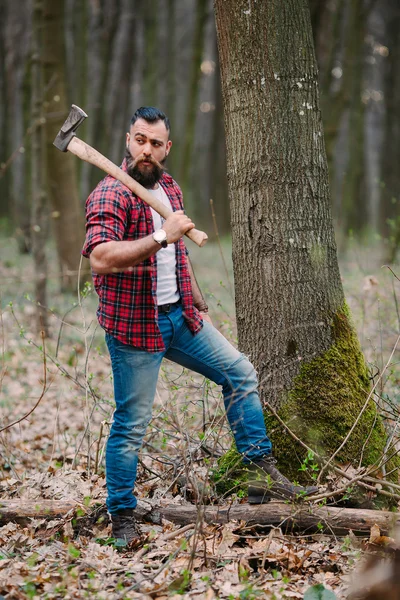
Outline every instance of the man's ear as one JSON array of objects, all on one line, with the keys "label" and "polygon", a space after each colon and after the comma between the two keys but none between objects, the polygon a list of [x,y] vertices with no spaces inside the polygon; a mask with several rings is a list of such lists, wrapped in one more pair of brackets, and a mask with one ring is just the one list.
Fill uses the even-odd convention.
[{"label": "man's ear", "polygon": [[170,140],[169,139],[166,145],[166,156],[168,155],[170,150],[172,146],[172,141]]},{"label": "man's ear", "polygon": [[126,144],[127,148],[129,146],[130,138],[130,134],[128,131],[126,134]]}]

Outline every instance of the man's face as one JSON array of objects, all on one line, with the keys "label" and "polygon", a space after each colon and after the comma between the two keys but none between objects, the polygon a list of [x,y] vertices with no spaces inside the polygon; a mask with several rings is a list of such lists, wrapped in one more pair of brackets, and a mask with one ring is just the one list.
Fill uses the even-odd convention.
[{"label": "man's face", "polygon": [[131,127],[130,132],[126,134],[126,153],[128,173],[146,188],[154,188],[161,177],[163,172],[163,165],[173,143],[168,138],[168,132],[163,121],[160,120],[153,123],[149,123],[143,119],[138,119]]}]

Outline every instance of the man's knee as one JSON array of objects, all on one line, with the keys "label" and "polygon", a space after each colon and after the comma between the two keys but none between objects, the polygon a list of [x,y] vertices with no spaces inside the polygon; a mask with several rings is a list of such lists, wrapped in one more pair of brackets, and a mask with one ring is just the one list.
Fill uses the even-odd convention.
[{"label": "man's knee", "polygon": [[248,391],[252,391],[257,388],[258,384],[258,380],[256,371],[254,367],[247,357],[242,354],[240,358],[231,366],[231,374],[230,378],[232,382],[234,388],[245,386]]}]

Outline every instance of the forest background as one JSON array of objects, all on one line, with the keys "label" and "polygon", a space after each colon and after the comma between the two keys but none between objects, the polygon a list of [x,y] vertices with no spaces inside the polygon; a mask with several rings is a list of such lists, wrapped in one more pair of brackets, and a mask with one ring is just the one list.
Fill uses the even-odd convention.
[{"label": "forest background", "polygon": [[[45,392],[43,400],[29,419],[1,435],[2,494],[23,499],[77,497],[88,503],[104,499],[103,458],[107,429],[112,413],[111,369],[94,323],[95,296],[83,280],[77,296],[78,271],[88,278],[88,263],[79,261],[84,232],[84,202],[104,173],[54,149],[52,142],[74,102],[90,116],[79,129],[79,136],[119,165],[123,157],[125,133],[134,110],[143,104],[159,106],[171,117],[173,148],[167,166],[183,189],[187,212],[212,240],[201,251],[190,246],[191,256],[217,326],[236,343],[230,251],[230,217],[226,177],[224,125],[213,4],[211,0],[153,0],[149,2],[98,0],[0,0],[0,244],[2,369],[0,407],[6,424],[24,415]],[[320,79],[321,106],[330,175],[332,203],[344,287],[369,365],[383,371],[398,334],[397,282],[390,272],[383,275],[380,266],[390,264],[396,273],[396,256],[400,238],[399,196],[400,118],[400,10],[396,0],[309,0]],[[195,425],[210,442],[215,457],[224,453],[231,443],[226,428],[207,429],[208,417],[219,413],[218,394],[204,382],[166,366],[156,402],[161,406],[150,427],[139,482],[142,493],[180,494],[171,476],[190,464],[201,478],[205,466],[196,460],[199,445]],[[46,525],[33,523],[22,542],[17,526],[4,532],[6,581],[32,598],[37,593],[75,585],[74,570],[77,563],[83,589],[102,589],[105,577],[118,598],[117,585],[125,587],[133,580],[120,575],[126,564],[88,535],[77,542],[71,527],[60,521],[47,531]],[[278,599],[282,585],[298,598],[310,583],[320,582],[343,596],[346,585],[339,576],[348,569],[347,559],[355,550],[348,541],[344,552],[335,545],[312,547],[310,563],[305,558],[310,546],[285,539],[274,541],[277,545],[268,560],[278,574],[268,585]],[[214,582],[221,597],[240,593],[251,598],[253,583],[237,573],[248,568],[242,555],[221,567]],[[235,533],[224,529],[206,531],[208,552],[235,555]],[[187,586],[185,549],[179,549],[182,563],[174,562],[168,575],[162,569],[151,584]],[[397,403],[399,372],[394,364],[385,373],[379,392]],[[60,579],[50,560],[54,551],[74,566]],[[63,535],[64,546],[46,550],[32,543],[55,534]],[[37,331],[43,324],[48,319],[47,358],[43,379],[43,343]],[[41,322],[34,324],[37,299],[45,306]],[[52,573],[48,580],[39,577],[41,560]],[[29,574],[15,565],[14,557],[22,558]],[[163,559],[177,550],[166,542]],[[105,534],[100,525],[93,533],[100,539]],[[199,577],[192,589],[203,594]],[[166,532],[155,529],[160,545]],[[33,551],[42,557],[28,563]]]},{"label": "forest background", "polygon": [[[83,139],[119,165],[123,157],[125,133],[134,110],[143,104],[160,106],[171,118],[173,147],[167,168],[183,188],[187,211],[199,226],[212,233],[213,227],[209,200],[213,199],[220,232],[227,233],[230,226],[226,179],[225,142],[214,14],[211,0],[132,2],[128,0],[66,0],[49,4],[51,16],[44,22],[42,56],[44,63],[40,116],[46,118],[45,129],[57,130],[53,123],[62,123],[72,102],[80,106],[90,115],[78,133]],[[360,0],[310,0],[315,46],[320,74],[321,105],[330,174],[333,212],[340,244],[351,235],[384,239],[389,246],[388,257],[392,259],[399,239],[398,213],[400,140],[399,7],[395,0],[372,1]],[[2,1],[0,33],[0,215],[6,231],[18,237],[20,250],[30,245],[32,184],[31,179],[31,137],[33,132],[32,75],[37,53],[32,27],[33,2],[28,0]],[[53,185],[45,186],[50,208],[46,211],[49,221],[62,220],[78,195],[79,212],[73,228],[78,231],[86,197],[103,175],[94,168],[74,160],[77,179],[70,176],[54,185],[54,149],[48,149],[47,175]],[[68,227],[52,227],[55,236],[68,236]],[[58,200],[59,188],[69,188]]]}]

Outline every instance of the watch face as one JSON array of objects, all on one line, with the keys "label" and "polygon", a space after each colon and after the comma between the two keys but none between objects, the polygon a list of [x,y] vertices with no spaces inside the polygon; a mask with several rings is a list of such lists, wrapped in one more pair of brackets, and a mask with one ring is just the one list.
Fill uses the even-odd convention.
[{"label": "watch face", "polygon": [[157,231],[153,234],[153,236],[154,240],[164,246],[165,245],[166,247],[167,243],[167,236],[165,231],[161,229]]}]

